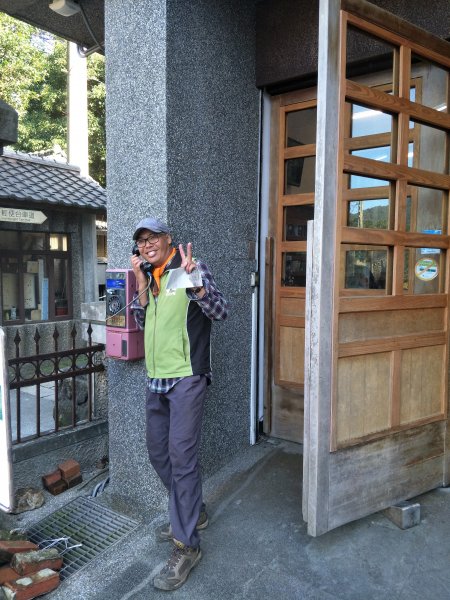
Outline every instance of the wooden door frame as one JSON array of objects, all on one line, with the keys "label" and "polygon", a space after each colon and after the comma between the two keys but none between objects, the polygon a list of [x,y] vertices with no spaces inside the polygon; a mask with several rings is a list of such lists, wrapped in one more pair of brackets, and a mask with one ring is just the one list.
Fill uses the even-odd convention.
[{"label": "wooden door frame", "polygon": [[280,171],[283,167],[284,155],[284,144],[281,140],[281,123],[288,108],[294,105],[300,105],[306,109],[316,105],[317,97],[317,90],[314,86],[271,97],[270,134],[269,178],[268,227],[267,237],[260,242],[265,244],[265,278],[264,297],[265,313],[264,346],[263,423],[264,434],[271,434],[273,397],[272,390],[274,384],[285,383],[279,380],[277,363],[278,363],[276,346],[278,342],[276,331],[279,324],[279,314],[277,299],[280,287],[281,269],[280,263],[276,259],[277,252],[281,247],[281,234],[280,213],[283,209],[283,194],[280,188]]},{"label": "wooden door frame", "polygon": [[[349,493],[357,496],[362,493],[353,464],[363,464],[367,474],[372,472],[368,461],[382,462],[399,449],[396,465],[403,469],[419,450],[424,453],[424,460],[432,460],[444,467],[444,483],[448,482],[450,459],[446,446],[449,432],[448,423],[429,423],[415,430],[412,442],[400,433],[383,439],[370,442],[358,448],[332,449],[333,402],[337,377],[337,315],[342,302],[336,282],[338,275],[341,234],[336,225],[341,208],[336,198],[340,197],[341,175],[344,169],[359,172],[358,160],[339,151],[339,132],[343,125],[344,114],[341,85],[345,85],[345,61],[340,60],[346,43],[340,39],[342,10],[352,13],[352,22],[364,24],[365,30],[370,32],[372,23],[389,31],[392,40],[402,43],[407,36],[409,49],[421,55],[426,44],[428,59],[437,60],[441,52],[448,56],[448,43],[435,37],[364,0],[320,0],[317,126],[316,195],[313,247],[314,256],[308,271],[310,324],[306,343],[309,348],[309,362],[305,384],[305,437],[308,442],[304,457],[304,469],[303,514],[308,523],[308,534],[316,536],[342,524],[385,507],[381,493],[367,506],[362,507],[348,498]],[[415,472],[411,476],[411,496],[437,485],[436,472],[423,484],[414,480]],[[347,492],[339,487],[342,474],[356,483],[355,489]],[[395,482],[382,479],[383,473],[377,473],[378,479],[370,483],[376,487],[381,480],[388,487]],[[355,243],[362,243],[364,237],[356,232],[351,232]],[[419,234],[418,244],[427,244],[424,236]],[[396,302],[395,298],[385,297],[386,304]],[[420,298],[409,298],[410,303],[420,303]],[[404,136],[407,128],[404,122],[400,122]],[[344,507],[344,495],[347,493],[348,506]],[[444,176],[439,180],[447,184],[448,176]],[[447,266],[447,293],[449,271]],[[396,165],[397,174],[402,168]],[[421,40],[420,46],[413,40]],[[392,493],[387,501],[392,501]]]}]

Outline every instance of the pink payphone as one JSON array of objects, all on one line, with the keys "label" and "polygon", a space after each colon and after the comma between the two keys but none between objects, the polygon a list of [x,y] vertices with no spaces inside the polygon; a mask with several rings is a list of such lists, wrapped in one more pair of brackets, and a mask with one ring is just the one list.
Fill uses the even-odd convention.
[{"label": "pink payphone", "polygon": [[132,269],[107,269],[106,274],[106,353],[108,357],[125,360],[136,360],[144,357],[144,332],[138,329],[130,308],[136,288],[136,280]]}]

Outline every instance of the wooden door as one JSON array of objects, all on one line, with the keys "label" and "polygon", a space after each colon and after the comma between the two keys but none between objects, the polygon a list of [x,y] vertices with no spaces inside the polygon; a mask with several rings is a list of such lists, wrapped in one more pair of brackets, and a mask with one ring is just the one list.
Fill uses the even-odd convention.
[{"label": "wooden door", "polygon": [[316,149],[316,108],[315,89],[288,94],[274,98],[272,105],[272,198],[270,219],[272,237],[266,248],[266,256],[271,257],[265,266],[269,272],[267,284],[270,311],[269,330],[266,340],[270,340],[271,365],[266,402],[265,421],[265,432],[275,437],[298,442],[303,442],[304,400],[305,321],[307,223],[314,218],[315,155]]},{"label": "wooden door", "polygon": [[[450,44],[433,36],[362,0],[325,1],[320,46],[318,108],[316,199],[312,268],[308,275],[311,293],[307,314],[316,311],[307,344],[312,348],[306,390],[304,513],[309,532],[313,536],[448,482],[448,307],[450,248],[449,193],[450,118],[449,109]],[[346,49],[354,46],[373,47],[382,69],[363,80],[346,60]]]}]

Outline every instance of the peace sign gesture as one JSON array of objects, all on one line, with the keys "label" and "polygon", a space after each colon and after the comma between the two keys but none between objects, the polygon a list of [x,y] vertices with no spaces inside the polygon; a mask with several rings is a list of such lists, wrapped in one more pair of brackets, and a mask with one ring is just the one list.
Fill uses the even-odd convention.
[{"label": "peace sign gesture", "polygon": [[187,273],[191,273],[196,267],[196,264],[192,257],[192,243],[188,242],[186,250],[186,255],[185,253],[182,244],[179,244],[179,250],[181,257],[182,261],[180,266],[185,269]]}]

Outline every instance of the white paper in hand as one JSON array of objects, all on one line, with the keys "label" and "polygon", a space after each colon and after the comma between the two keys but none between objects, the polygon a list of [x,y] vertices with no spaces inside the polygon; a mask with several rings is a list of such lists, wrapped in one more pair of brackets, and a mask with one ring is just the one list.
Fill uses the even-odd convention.
[{"label": "white paper in hand", "polygon": [[192,288],[201,287],[202,285],[202,280],[199,272],[197,268],[189,274],[185,270],[184,268],[180,267],[180,268],[169,270],[169,276],[167,282],[166,289]]}]

